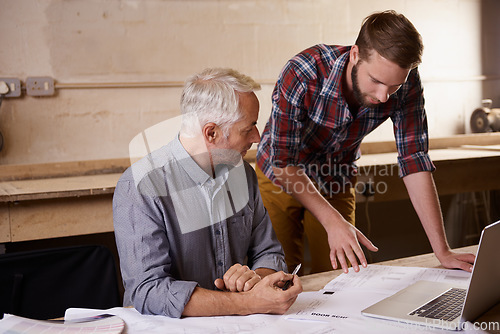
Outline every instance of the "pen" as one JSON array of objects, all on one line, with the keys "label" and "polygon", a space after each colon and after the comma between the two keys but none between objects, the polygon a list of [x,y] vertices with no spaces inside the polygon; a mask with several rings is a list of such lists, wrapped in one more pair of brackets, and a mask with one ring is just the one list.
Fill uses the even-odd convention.
[{"label": "pen", "polygon": [[[287,290],[290,286],[292,283],[293,279],[285,282],[284,287],[283,285],[282,290]],[[292,275],[296,275],[300,269],[301,268],[301,264],[299,263],[295,268],[293,272],[292,271]]]}]

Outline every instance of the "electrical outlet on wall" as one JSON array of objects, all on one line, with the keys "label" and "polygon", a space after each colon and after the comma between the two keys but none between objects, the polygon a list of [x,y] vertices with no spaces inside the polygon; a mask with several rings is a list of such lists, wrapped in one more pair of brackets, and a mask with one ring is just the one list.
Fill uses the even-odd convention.
[{"label": "electrical outlet on wall", "polygon": [[21,83],[20,79],[14,78],[0,78],[0,82],[4,82],[7,86],[8,90],[5,94],[1,94],[5,97],[20,97],[21,95]]},{"label": "electrical outlet on wall", "polygon": [[54,79],[50,77],[28,77],[26,80],[26,93],[31,96],[51,96],[55,94],[55,90]]}]

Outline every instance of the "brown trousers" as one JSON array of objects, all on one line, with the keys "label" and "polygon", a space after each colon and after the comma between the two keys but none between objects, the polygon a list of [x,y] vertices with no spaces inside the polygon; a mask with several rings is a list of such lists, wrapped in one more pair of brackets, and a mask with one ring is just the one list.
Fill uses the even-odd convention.
[{"label": "brown trousers", "polygon": [[[311,273],[314,273],[332,270],[332,266],[329,255],[330,251],[326,231],[318,220],[300,203],[268,179],[257,166],[256,171],[258,179],[259,187],[262,198],[271,220],[278,239],[282,245],[285,255],[286,263],[290,272],[300,263],[304,263],[304,233],[308,240],[309,248],[311,258]],[[354,225],[355,217],[355,189],[353,187],[342,193],[335,194],[332,196],[324,196],[327,200],[347,221]],[[304,274],[303,266],[299,274]]]}]

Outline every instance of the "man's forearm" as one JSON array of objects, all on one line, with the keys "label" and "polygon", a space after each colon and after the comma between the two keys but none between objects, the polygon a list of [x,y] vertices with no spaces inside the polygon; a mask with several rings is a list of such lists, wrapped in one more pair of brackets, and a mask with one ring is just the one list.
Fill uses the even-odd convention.
[{"label": "man's forearm", "polygon": [[209,290],[198,287],[193,292],[190,299],[184,308],[182,315],[185,316],[211,316],[234,315],[246,315],[250,314],[250,310],[246,308],[247,304],[243,302],[244,295],[236,292],[226,292]]},{"label": "man's forearm", "polygon": [[[211,316],[234,315],[245,315],[259,313],[265,313],[282,314],[287,311],[302,290],[302,286],[298,277],[282,272],[276,272],[265,277],[248,291],[240,292],[214,291],[197,287],[193,292],[190,299],[186,305],[182,314],[184,316]],[[291,287],[285,290],[281,289],[285,281],[293,279],[293,283]]]},{"label": "man's forearm", "polygon": [[412,203],[425,231],[434,252],[437,255],[450,250],[447,241],[443,224],[443,220],[438,196],[431,172],[420,172],[405,176],[403,179]]},{"label": "man's forearm", "polygon": [[359,270],[358,262],[366,267],[367,262],[362,249],[360,243],[364,245],[371,251],[378,251],[377,247],[357,229],[346,220],[342,216],[320,193],[306,174],[298,167],[293,166],[280,169],[274,168],[274,173],[278,180],[290,194],[315,216],[325,229],[328,239],[328,243],[330,247],[330,259],[335,270],[339,264],[343,268],[344,272],[348,272],[348,264],[347,260],[349,260],[355,271]]}]

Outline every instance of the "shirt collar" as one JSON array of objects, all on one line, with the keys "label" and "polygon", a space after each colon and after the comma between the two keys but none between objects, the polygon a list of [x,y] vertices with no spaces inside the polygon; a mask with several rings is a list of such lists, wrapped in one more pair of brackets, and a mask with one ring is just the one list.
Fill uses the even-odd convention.
[{"label": "shirt collar", "polygon": [[195,183],[201,185],[213,178],[205,172],[194,160],[189,153],[185,149],[180,141],[178,134],[172,143],[172,153],[174,158],[178,163],[185,171],[191,178]]},{"label": "shirt collar", "polygon": [[349,58],[349,54],[351,47],[349,47],[347,51],[340,56],[334,60],[332,60],[332,68],[328,77],[321,90],[321,95],[327,95],[332,97],[335,99],[343,99],[342,94],[341,96],[342,75]]}]

